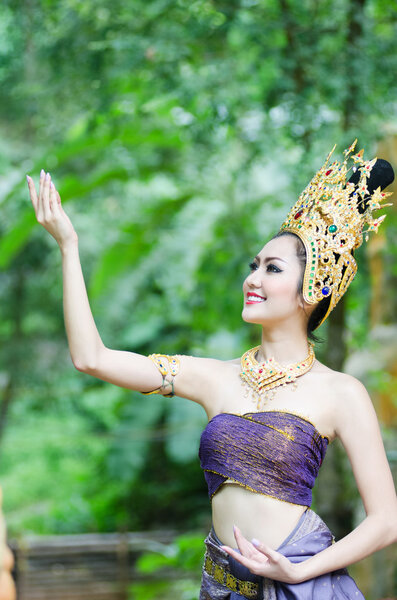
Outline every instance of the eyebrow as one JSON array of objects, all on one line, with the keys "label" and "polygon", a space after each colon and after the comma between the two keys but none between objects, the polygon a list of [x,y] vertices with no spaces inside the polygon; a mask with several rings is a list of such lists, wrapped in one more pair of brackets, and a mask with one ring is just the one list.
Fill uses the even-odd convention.
[{"label": "eyebrow", "polygon": [[[264,263],[266,263],[273,260],[279,260],[285,263],[288,262],[278,257],[268,257],[264,259]],[[256,256],[255,259],[256,260],[259,262],[260,262],[260,260],[259,256]]]}]

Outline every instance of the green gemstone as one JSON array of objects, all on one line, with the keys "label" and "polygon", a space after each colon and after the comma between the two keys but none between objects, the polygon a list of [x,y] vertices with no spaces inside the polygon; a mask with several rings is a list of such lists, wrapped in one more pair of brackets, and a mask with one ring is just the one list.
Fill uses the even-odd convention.
[{"label": "green gemstone", "polygon": [[329,232],[331,233],[335,233],[337,230],[338,229],[336,225],[333,225],[329,226]]}]

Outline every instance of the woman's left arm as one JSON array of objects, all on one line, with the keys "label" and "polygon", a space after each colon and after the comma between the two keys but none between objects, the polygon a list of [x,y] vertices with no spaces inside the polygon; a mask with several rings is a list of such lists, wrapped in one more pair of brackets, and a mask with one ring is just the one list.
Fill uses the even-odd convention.
[{"label": "woman's left arm", "polygon": [[377,417],[370,398],[364,386],[353,377],[345,376],[343,384],[343,397],[335,416],[335,431],[347,452],[366,513],[366,518],[350,533],[324,550],[297,564],[292,563],[280,553],[255,540],[253,544],[244,538],[239,530],[235,530],[235,536],[241,555],[228,547],[223,548],[253,572],[262,576],[289,583],[298,583],[347,566],[361,560],[371,554],[397,541],[397,499],[390,469],[385,452]]},{"label": "woman's left arm", "polygon": [[364,505],[366,517],[352,532],[323,551],[311,557],[299,565],[301,581],[344,567],[361,560],[367,556],[397,541],[397,499],[392,476],[385,451],[376,414],[370,398],[364,386],[355,378],[346,376],[342,405],[336,416],[336,433],[343,445],[349,457],[358,489]]}]

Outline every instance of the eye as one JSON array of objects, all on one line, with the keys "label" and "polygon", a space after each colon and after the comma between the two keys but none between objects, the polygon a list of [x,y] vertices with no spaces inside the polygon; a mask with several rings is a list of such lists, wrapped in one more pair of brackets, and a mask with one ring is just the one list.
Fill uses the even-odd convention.
[{"label": "eye", "polygon": [[255,262],[251,262],[249,263],[249,267],[251,271],[251,272],[257,270],[258,268],[258,264]]},{"label": "eye", "polygon": [[281,268],[280,270],[276,265],[270,263],[270,264],[267,265],[267,269],[265,270],[272,272],[281,272]]}]

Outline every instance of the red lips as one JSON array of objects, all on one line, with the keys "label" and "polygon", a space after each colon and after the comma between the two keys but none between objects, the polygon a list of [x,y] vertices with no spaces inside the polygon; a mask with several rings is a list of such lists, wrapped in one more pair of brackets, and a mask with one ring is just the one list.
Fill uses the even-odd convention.
[{"label": "red lips", "polygon": [[256,300],[252,300],[252,301],[247,298],[251,297],[254,297],[260,299],[261,301],[265,301],[267,299],[253,292],[248,292],[247,295],[246,304],[255,304],[259,302]]}]

